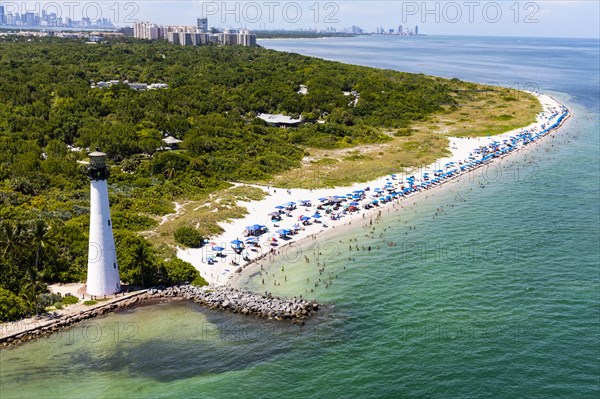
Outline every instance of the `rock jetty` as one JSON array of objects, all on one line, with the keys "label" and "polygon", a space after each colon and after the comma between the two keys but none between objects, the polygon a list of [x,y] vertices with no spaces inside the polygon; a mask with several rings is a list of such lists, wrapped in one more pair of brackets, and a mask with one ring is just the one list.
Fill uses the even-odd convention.
[{"label": "rock jetty", "polygon": [[301,323],[320,308],[316,302],[298,298],[286,299],[273,297],[271,294],[261,295],[225,287],[197,287],[189,285],[163,288],[154,288],[127,295],[105,304],[99,304],[91,308],[78,313],[59,316],[45,319],[33,327],[22,329],[17,328],[13,331],[0,337],[0,348],[17,345],[26,341],[57,332],[65,328],[81,321],[110,313],[119,310],[151,303],[157,303],[180,300],[190,300],[211,309],[228,311],[233,313],[279,320],[287,320]]},{"label": "rock jetty", "polygon": [[318,310],[319,306],[316,302],[298,298],[287,299],[277,298],[269,294],[261,295],[225,287],[197,287],[188,285],[177,287],[170,287],[163,290],[157,289],[150,289],[147,294],[149,297],[158,298],[181,297],[198,303],[211,309],[226,310],[235,313],[275,319],[282,319],[301,320],[305,319]]}]

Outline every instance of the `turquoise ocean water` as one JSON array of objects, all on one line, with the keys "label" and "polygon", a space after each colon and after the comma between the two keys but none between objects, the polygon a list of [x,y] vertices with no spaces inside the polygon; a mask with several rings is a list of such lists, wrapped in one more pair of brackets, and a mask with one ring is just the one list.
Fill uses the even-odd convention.
[{"label": "turquoise ocean water", "polygon": [[596,398],[600,392],[600,294],[599,247],[600,243],[599,104],[599,44],[596,40],[452,37],[362,37],[345,39],[262,41],[265,47],[365,65],[538,90],[550,93],[570,107],[574,114],[563,129],[534,148],[465,177],[399,210],[385,211],[381,219],[287,251],[285,259],[268,266],[266,271],[244,282],[247,288],[291,296],[304,295],[328,305],[303,327],[208,311],[193,304],[176,303],[140,308],[89,321],[61,333],[0,353],[0,398],[230,397],[301,397],[330,398],[343,397]]}]

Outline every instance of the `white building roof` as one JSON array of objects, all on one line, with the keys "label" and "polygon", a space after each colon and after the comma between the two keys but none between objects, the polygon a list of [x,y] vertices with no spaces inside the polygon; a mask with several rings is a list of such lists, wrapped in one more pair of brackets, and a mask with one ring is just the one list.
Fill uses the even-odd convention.
[{"label": "white building roof", "polygon": [[296,93],[306,95],[308,94],[308,87],[305,85],[300,85],[300,88],[298,92]]},{"label": "white building roof", "polygon": [[162,140],[167,144],[170,145],[175,144],[179,144],[183,142],[183,141],[170,136],[167,137]]},{"label": "white building roof", "polygon": [[153,83],[148,86],[149,89],[164,88],[168,88],[168,84],[162,83]]},{"label": "white building roof", "polygon": [[261,114],[257,117],[270,124],[297,124],[303,122],[302,118],[298,119],[293,118],[282,114]]}]

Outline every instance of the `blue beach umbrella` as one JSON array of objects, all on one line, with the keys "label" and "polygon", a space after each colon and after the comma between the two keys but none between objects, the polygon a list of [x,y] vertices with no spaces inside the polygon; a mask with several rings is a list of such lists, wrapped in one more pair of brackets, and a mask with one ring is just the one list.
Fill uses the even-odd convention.
[{"label": "blue beach umbrella", "polygon": [[230,242],[230,243],[234,245],[239,245],[244,243],[241,240],[237,239]]},{"label": "blue beach umbrella", "polygon": [[224,251],[225,248],[218,246],[213,246],[212,249],[213,251],[220,252]]}]

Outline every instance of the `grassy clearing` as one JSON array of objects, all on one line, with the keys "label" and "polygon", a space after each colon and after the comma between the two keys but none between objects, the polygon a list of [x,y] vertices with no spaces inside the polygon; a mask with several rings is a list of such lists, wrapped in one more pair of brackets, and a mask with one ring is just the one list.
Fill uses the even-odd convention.
[{"label": "grassy clearing", "polygon": [[220,190],[200,198],[183,203],[178,213],[172,217],[168,218],[153,230],[142,233],[161,252],[166,256],[173,255],[176,243],[173,234],[176,229],[181,226],[190,226],[198,230],[203,237],[207,238],[222,233],[223,229],[217,224],[245,216],[247,212],[246,208],[239,206],[238,201],[262,200],[266,194],[261,188],[250,186],[236,186],[224,190]]},{"label": "grassy clearing", "polygon": [[411,128],[421,131],[434,131],[450,137],[484,137],[490,135],[495,135],[526,126],[534,122],[537,114],[542,111],[541,105],[536,97],[528,93],[510,89],[470,84],[468,90],[456,91],[453,96],[459,106],[445,106],[443,111],[431,117],[426,121],[414,124]]},{"label": "grassy clearing", "polygon": [[279,187],[290,188],[316,188],[349,185],[356,182],[365,182],[384,175],[397,172],[402,168],[432,163],[438,158],[448,155],[448,139],[440,135],[422,132],[417,132],[409,136],[395,137],[388,143],[377,145],[365,146],[348,150],[325,151],[321,150],[309,150],[311,155],[304,160],[302,168],[289,171],[275,177],[269,184]]}]

